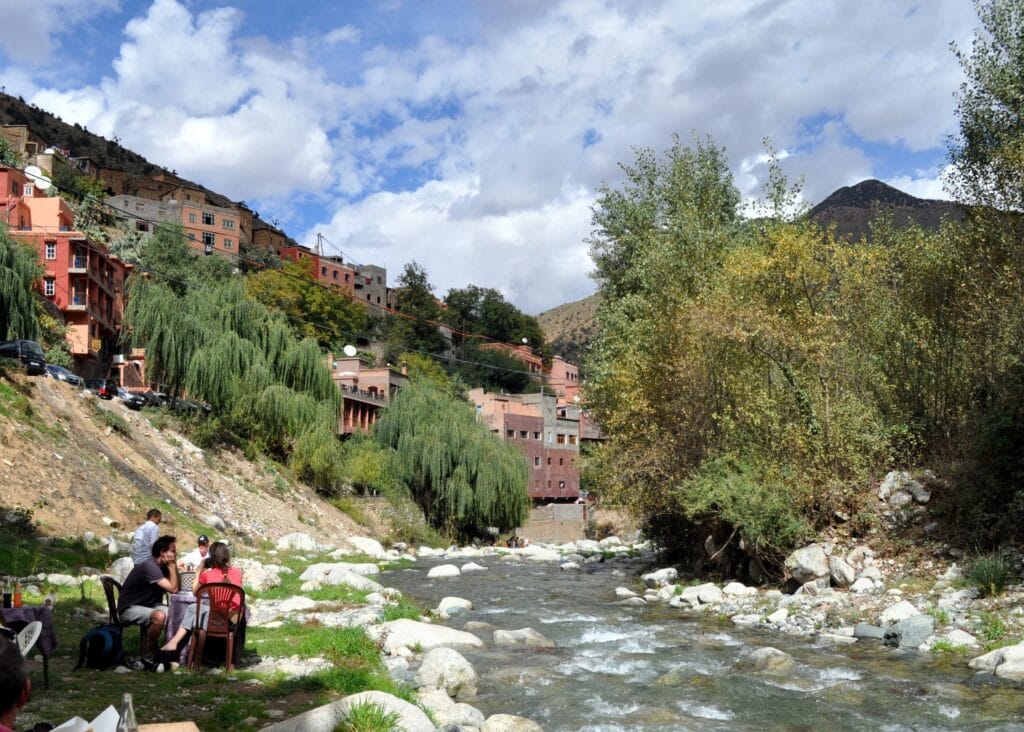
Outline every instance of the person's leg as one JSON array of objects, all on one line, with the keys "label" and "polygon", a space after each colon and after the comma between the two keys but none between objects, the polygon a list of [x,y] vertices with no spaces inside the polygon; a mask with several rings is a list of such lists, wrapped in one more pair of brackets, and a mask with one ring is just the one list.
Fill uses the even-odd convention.
[{"label": "person's leg", "polygon": [[166,611],[161,606],[153,610],[147,632],[146,637],[146,652],[143,654],[148,657],[152,657],[154,649],[159,648],[159,639],[166,623]]}]

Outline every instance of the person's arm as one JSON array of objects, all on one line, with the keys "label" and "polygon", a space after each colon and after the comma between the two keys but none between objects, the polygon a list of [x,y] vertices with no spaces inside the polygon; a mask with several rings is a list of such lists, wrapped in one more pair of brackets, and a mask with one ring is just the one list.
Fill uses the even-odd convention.
[{"label": "person's arm", "polygon": [[177,593],[180,587],[180,583],[176,563],[172,560],[165,565],[169,571],[169,576],[161,579],[156,584],[167,592],[172,594]]}]

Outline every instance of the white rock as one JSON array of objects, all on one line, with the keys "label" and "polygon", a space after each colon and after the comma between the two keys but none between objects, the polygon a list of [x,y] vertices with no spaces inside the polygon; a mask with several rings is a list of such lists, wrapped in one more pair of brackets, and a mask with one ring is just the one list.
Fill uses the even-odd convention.
[{"label": "white rock", "polygon": [[227,527],[224,521],[220,516],[212,515],[206,515],[202,517],[202,521],[208,526],[219,532],[223,532],[226,531]]},{"label": "white rock", "polygon": [[655,599],[662,602],[669,602],[675,595],[676,589],[676,585],[668,585],[660,588],[655,594]]},{"label": "white rock", "polygon": [[575,571],[580,569],[580,564],[573,562],[565,562],[559,566],[561,571]]},{"label": "white rock", "polygon": [[833,584],[837,587],[843,588],[848,587],[855,581],[856,575],[855,569],[845,560],[837,555],[830,557],[830,578]]},{"label": "white rock", "polygon": [[425,558],[443,556],[445,550],[441,549],[437,549],[424,545],[422,545],[416,549],[416,557]]},{"label": "white rock", "polygon": [[739,582],[730,582],[722,588],[722,593],[727,596],[732,597],[751,597],[757,595],[757,588],[746,586]]},{"label": "white rock", "polygon": [[624,599],[616,602],[615,605],[631,607],[632,606],[643,606],[647,605],[647,601],[642,597],[638,596]]},{"label": "white rock", "polygon": [[673,567],[666,567],[643,575],[642,579],[647,586],[653,588],[662,587],[676,582],[678,578],[678,571]]},{"label": "white rock", "polygon": [[970,648],[975,648],[981,646],[974,636],[960,629],[953,629],[944,635],[943,639],[954,646],[964,646]]},{"label": "white rock", "polygon": [[892,624],[922,614],[911,602],[904,600],[889,607],[880,614],[879,619],[879,624],[883,626]]},{"label": "white rock", "polygon": [[107,573],[117,580],[122,585],[134,566],[134,563],[131,557],[120,557],[112,563]]},{"label": "white rock", "polygon": [[887,474],[880,485],[877,493],[879,500],[885,501],[889,499],[891,495],[900,489],[906,482],[910,480],[910,476],[907,472],[894,470]]},{"label": "white rock", "polygon": [[398,715],[396,727],[404,732],[434,732],[435,727],[424,711],[412,704],[387,693],[376,691],[367,691],[347,697],[339,701],[316,708],[292,718],[264,728],[267,732],[331,732],[342,727],[349,714],[351,709],[368,705],[378,706],[386,713],[394,713]]},{"label": "white rock", "polygon": [[524,628],[517,630],[496,630],[493,635],[494,643],[497,646],[547,647],[555,647],[555,643],[542,635],[532,628]]},{"label": "white rock", "polygon": [[469,562],[461,566],[461,571],[463,574],[471,572],[475,572],[486,571],[487,567],[481,565],[473,562]]},{"label": "white rock", "polygon": [[953,563],[943,574],[939,576],[939,580],[950,582],[962,579],[963,577],[963,572],[956,563]]},{"label": "white rock", "polygon": [[866,578],[875,581],[882,580],[882,575],[880,570],[877,566],[871,565],[866,565],[858,574],[858,578]]},{"label": "white rock", "polygon": [[794,551],[785,559],[784,566],[787,574],[800,584],[829,576],[830,572],[828,558],[821,544],[815,543]]},{"label": "white rock", "polygon": [[855,643],[859,640],[855,637],[836,633],[823,632],[818,634],[817,638],[818,644],[843,645],[850,645]]},{"label": "white rock", "polygon": [[488,717],[480,728],[480,732],[543,732],[543,728],[533,721],[523,717],[507,714],[498,714]]},{"label": "white rock", "polygon": [[970,668],[981,670],[993,674],[998,677],[1014,681],[1024,681],[1024,641],[1015,645],[1000,648],[973,659],[968,664]]},{"label": "white rock", "polygon": [[46,575],[46,580],[49,584],[57,586],[72,586],[80,584],[81,581],[70,575],[55,573]]},{"label": "white rock", "polygon": [[931,497],[930,493],[922,484],[915,480],[910,480],[904,487],[912,496],[914,501],[921,504],[925,504],[929,502]]},{"label": "white rock", "polygon": [[457,597],[450,596],[442,598],[438,605],[437,610],[438,615],[443,619],[448,619],[453,615],[472,609],[473,605],[469,600]]},{"label": "white rock", "polygon": [[296,656],[285,658],[264,657],[255,665],[247,668],[247,671],[265,674],[279,674],[291,679],[305,677],[331,668],[332,664],[322,657],[304,658]]},{"label": "white rock", "polygon": [[310,551],[316,551],[317,545],[315,541],[310,535],[299,532],[284,535],[277,541],[277,549],[309,552]]},{"label": "white rock", "polygon": [[603,549],[604,548],[610,548],[617,547],[622,545],[622,541],[616,536],[610,536],[603,539],[598,542],[598,546]]},{"label": "white rock", "polygon": [[875,584],[871,579],[862,577],[854,581],[850,587],[850,591],[860,594],[876,592]]},{"label": "white rock", "polygon": [[732,668],[736,671],[755,673],[778,674],[786,673],[792,669],[795,663],[792,657],[788,654],[772,647],[763,647],[755,650],[737,661]]},{"label": "white rock", "polygon": [[888,501],[889,505],[896,509],[904,508],[914,500],[912,494],[907,491],[899,490],[891,495]]},{"label": "white rock", "polygon": [[761,621],[761,616],[757,614],[738,614],[730,618],[731,622],[740,626],[751,626],[758,625]]},{"label": "white rock", "polygon": [[697,587],[697,599],[703,604],[708,604],[720,602],[723,598],[722,590],[715,585],[709,583]]},{"label": "white rock", "polygon": [[346,541],[356,549],[360,553],[376,559],[383,559],[387,557],[387,553],[379,541],[369,538],[355,536],[357,537],[348,537]]},{"label": "white rock", "polygon": [[379,591],[384,588],[377,582],[350,570],[350,563],[340,563],[330,564],[320,563],[309,566],[300,576],[300,580],[311,581],[330,586],[346,585],[359,590],[372,591]]},{"label": "white rock", "polygon": [[766,617],[767,622],[778,625],[783,623],[787,620],[789,613],[786,608],[780,608]]},{"label": "white rock", "polygon": [[459,568],[453,564],[444,564],[433,567],[429,570],[427,576],[429,578],[448,578],[457,577],[461,575]]},{"label": "white rock", "polygon": [[245,558],[233,558],[232,563],[242,571],[243,585],[253,591],[260,592],[281,585],[281,580],[279,576],[280,567],[276,565],[264,565],[256,560]]},{"label": "white rock", "polygon": [[620,598],[624,598],[637,597],[637,593],[624,587],[619,587],[615,588],[615,593],[616,597]]},{"label": "white rock", "polygon": [[438,647],[461,648],[482,648],[485,644],[474,635],[470,633],[438,625],[405,619],[401,619],[383,623],[379,628],[379,633],[383,639],[382,649],[391,656],[398,647],[413,648],[418,647],[426,652]]},{"label": "white rock", "polygon": [[442,689],[451,697],[471,697],[477,693],[477,674],[465,657],[453,648],[434,648],[426,654],[415,678],[418,686],[433,689]]}]

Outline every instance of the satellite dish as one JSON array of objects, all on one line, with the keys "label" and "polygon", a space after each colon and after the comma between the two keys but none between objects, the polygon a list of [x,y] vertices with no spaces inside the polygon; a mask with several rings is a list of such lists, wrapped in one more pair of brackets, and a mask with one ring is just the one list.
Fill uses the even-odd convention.
[{"label": "satellite dish", "polygon": [[350,358],[357,356],[357,350],[354,346],[350,345],[346,345],[343,349],[344,354]]},{"label": "satellite dish", "polygon": [[52,184],[50,178],[43,174],[43,172],[38,166],[30,165],[24,169],[25,174],[32,182],[38,190],[47,190]]}]

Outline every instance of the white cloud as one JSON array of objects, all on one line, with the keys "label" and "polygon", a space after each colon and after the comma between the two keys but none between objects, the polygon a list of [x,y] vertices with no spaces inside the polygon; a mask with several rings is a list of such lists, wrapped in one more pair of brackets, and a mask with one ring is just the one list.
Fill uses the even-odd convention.
[{"label": "white cloud", "polygon": [[59,36],[74,30],[76,26],[119,7],[119,0],[5,0],[2,7],[2,24],[0,28],[0,48],[13,62],[30,67],[42,66],[50,62],[54,51],[59,47]]},{"label": "white cloud", "polygon": [[324,40],[327,44],[349,43],[353,43],[358,41],[361,35],[359,30],[355,27],[351,25],[345,25],[333,29],[325,35]]}]

